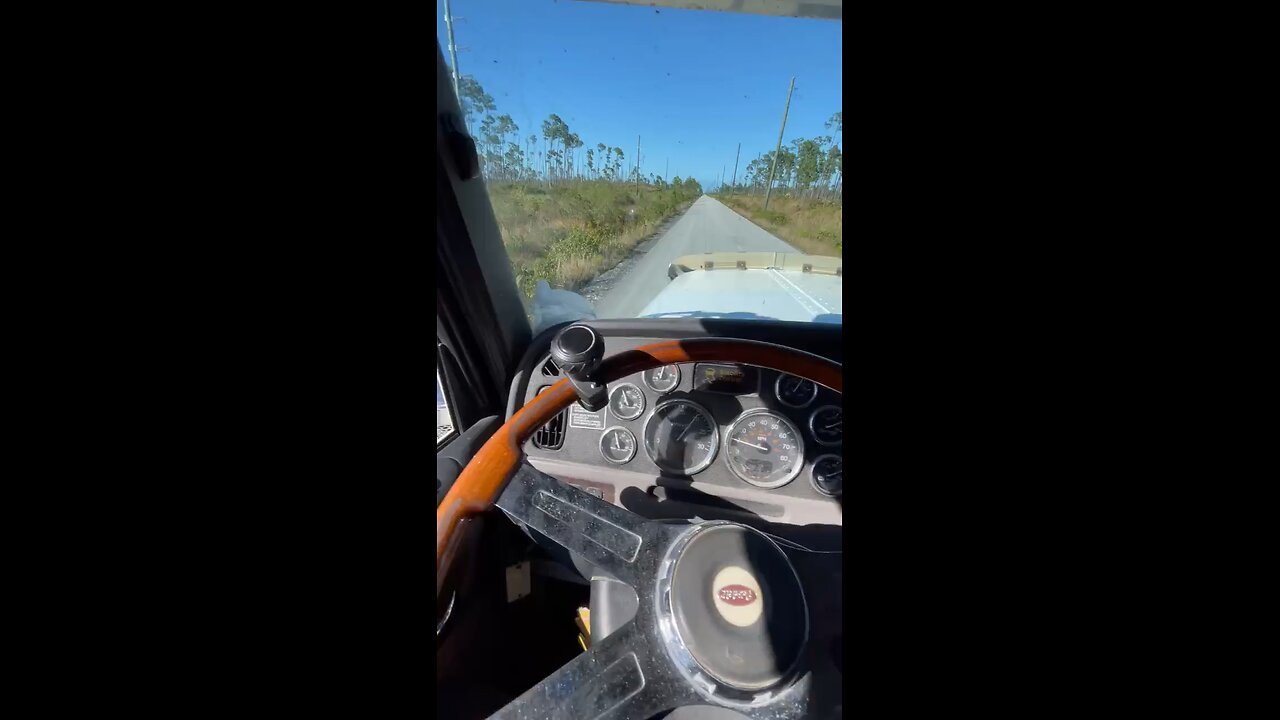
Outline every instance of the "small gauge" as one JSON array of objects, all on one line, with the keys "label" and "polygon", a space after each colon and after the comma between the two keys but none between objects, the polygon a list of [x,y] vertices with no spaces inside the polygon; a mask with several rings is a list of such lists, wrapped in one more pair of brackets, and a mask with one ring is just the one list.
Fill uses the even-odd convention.
[{"label": "small gauge", "polygon": [[603,431],[600,442],[600,452],[607,461],[614,464],[624,464],[628,462],[634,457],[637,446],[636,440],[631,431],[621,426],[615,426]]},{"label": "small gauge", "polygon": [[817,385],[811,381],[786,374],[780,374],[775,383],[775,394],[779,401],[787,406],[795,408],[802,408],[807,406],[813,401],[817,394]]},{"label": "small gauge", "polygon": [[660,393],[665,393],[675,389],[680,380],[680,370],[678,365],[674,364],[646,370],[642,375],[644,383],[653,390]]},{"label": "small gauge", "polygon": [[673,399],[658,404],[645,423],[644,436],[646,451],[657,466],[665,471],[687,476],[695,474],[707,468],[715,458],[719,443],[718,428],[710,412],[698,404],[683,399]]},{"label": "small gauge", "polygon": [[726,457],[730,470],[747,483],[760,487],[775,488],[786,484],[798,475],[804,464],[804,448],[800,433],[788,419],[764,409],[755,409],[743,413],[732,425],[726,435]]},{"label": "small gauge", "polygon": [[840,407],[827,405],[819,408],[812,413],[809,420],[809,428],[818,443],[825,446],[832,446],[842,444],[842,411]]},{"label": "small gauge", "polygon": [[643,413],[645,406],[645,400],[643,392],[635,384],[625,383],[620,383],[612,390],[609,397],[609,409],[612,414],[624,420],[632,420],[638,417]]},{"label": "small gauge", "polygon": [[842,495],[842,457],[832,454],[825,454],[818,457],[814,462],[811,473],[811,480],[814,488],[821,494],[834,497]]}]

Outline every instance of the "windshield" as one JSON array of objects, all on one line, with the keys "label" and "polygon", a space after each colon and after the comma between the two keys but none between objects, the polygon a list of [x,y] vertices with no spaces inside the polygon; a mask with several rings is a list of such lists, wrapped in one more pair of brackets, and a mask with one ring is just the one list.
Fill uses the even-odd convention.
[{"label": "windshield", "polygon": [[841,323],[842,243],[842,21],[621,3],[547,0],[438,0],[438,38],[480,158],[484,181],[516,280],[534,328],[577,318],[722,317]]}]

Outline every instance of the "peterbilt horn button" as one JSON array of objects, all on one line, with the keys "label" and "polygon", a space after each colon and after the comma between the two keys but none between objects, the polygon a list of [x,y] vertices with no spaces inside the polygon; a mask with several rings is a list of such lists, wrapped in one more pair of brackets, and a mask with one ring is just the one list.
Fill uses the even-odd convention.
[{"label": "peterbilt horn button", "polygon": [[718,597],[725,602],[734,606],[744,606],[754,602],[757,598],[756,593],[751,589],[745,586],[738,584],[733,584],[720,588],[717,592]]},{"label": "peterbilt horn button", "polygon": [[712,599],[717,612],[730,624],[740,627],[748,627],[759,621],[762,615],[764,605],[761,588],[755,577],[747,570],[738,566],[727,566],[717,573],[712,583]]}]

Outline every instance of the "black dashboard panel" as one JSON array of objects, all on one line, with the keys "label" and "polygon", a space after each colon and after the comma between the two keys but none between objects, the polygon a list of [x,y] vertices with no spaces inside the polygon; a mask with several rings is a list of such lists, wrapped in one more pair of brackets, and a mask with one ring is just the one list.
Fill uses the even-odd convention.
[{"label": "black dashboard panel", "polygon": [[[820,521],[839,522],[840,501],[816,491],[812,479],[813,462],[825,455],[842,455],[842,447],[818,444],[810,429],[810,419],[818,408],[843,405],[841,395],[819,385],[813,398],[797,408],[777,398],[779,372],[769,369],[725,364],[681,363],[678,382],[669,391],[659,392],[638,373],[609,384],[611,394],[626,385],[625,398],[593,414],[574,404],[566,413],[563,438],[558,449],[542,449],[527,441],[524,449],[531,462],[549,461],[559,472],[581,480],[615,478],[619,495],[629,486],[651,494],[659,486],[739,500],[745,506],[753,502],[790,506],[789,516],[817,521],[812,512],[824,516]],[[841,361],[841,328],[837,325],[754,321],[640,319],[589,322],[604,338],[606,356],[665,339],[714,336],[753,339],[786,346]],[[800,432],[804,447],[803,467],[793,480],[782,486],[768,489],[751,485],[729,469],[725,447],[727,430],[743,413],[763,408],[788,420]],[[660,404],[676,399],[688,400],[710,412],[718,439],[716,456],[705,469],[690,475],[663,470],[654,462],[645,446],[645,428]],[[513,380],[507,417],[541,390],[561,379],[555,367],[548,362],[549,344],[559,326],[536,337],[521,363],[521,373]],[[602,435],[616,426],[629,430],[636,440],[635,454],[625,463],[607,461],[601,451]],[[643,410],[636,414],[636,392],[641,393]]]},{"label": "black dashboard panel", "polygon": [[[589,324],[606,339],[606,356],[616,352],[607,342],[610,337],[645,338],[649,341],[707,337],[737,338],[773,343],[818,355],[843,365],[842,326],[837,324],[809,323],[763,320],[707,319],[684,318],[676,319],[638,319],[592,320]],[[509,395],[506,417],[510,418],[526,399],[525,392],[531,377],[536,380],[541,370],[536,364],[548,356],[550,343],[559,330],[570,323],[564,323],[547,328],[531,341],[521,360],[518,373],[513,380]]]}]

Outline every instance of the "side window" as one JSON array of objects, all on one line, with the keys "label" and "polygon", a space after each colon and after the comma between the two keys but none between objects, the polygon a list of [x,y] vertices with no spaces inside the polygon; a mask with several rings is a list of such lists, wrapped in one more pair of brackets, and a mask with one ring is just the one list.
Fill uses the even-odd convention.
[{"label": "side window", "polygon": [[455,429],[453,420],[444,389],[437,370],[437,408],[436,412],[437,442],[438,448],[442,442],[453,434]]}]

